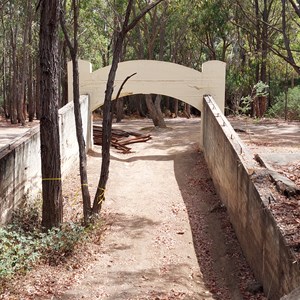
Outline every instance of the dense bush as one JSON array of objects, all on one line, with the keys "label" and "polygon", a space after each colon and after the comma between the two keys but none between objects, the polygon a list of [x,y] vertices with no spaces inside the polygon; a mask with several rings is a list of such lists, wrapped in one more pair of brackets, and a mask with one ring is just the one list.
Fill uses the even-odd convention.
[{"label": "dense bush", "polygon": [[52,265],[55,265],[63,261],[66,257],[72,253],[76,245],[86,234],[83,226],[73,223],[67,223],[58,228],[54,228],[46,233],[41,230],[37,208],[26,207],[14,213],[12,223],[6,226],[0,228],[0,279],[7,279],[17,273],[24,273],[30,269],[35,264],[41,260]]},{"label": "dense bush", "polygon": [[[295,87],[293,88],[288,90],[287,99],[287,104],[286,115],[288,120],[300,120],[300,87]],[[270,107],[267,114],[269,117],[284,118],[285,116],[285,100],[286,98],[285,93],[280,93],[275,99],[274,103],[271,108]]]}]

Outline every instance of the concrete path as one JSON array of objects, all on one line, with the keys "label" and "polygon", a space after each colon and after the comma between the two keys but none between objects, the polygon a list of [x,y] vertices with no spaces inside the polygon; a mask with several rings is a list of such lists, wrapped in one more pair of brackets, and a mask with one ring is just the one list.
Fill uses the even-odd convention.
[{"label": "concrete path", "polygon": [[[152,135],[159,135],[159,140],[132,145],[135,153],[124,155],[112,150],[111,161],[111,169],[106,201],[104,205],[105,212],[109,217],[111,225],[105,238],[102,242],[102,250],[99,258],[79,286],[76,286],[58,299],[80,299],[85,298],[89,295],[88,299],[155,299],[163,295],[167,295],[173,299],[213,299],[204,285],[194,248],[189,219],[174,172],[174,157],[192,147],[188,144],[182,145],[176,144],[176,138],[173,133],[171,139],[169,132],[153,132]],[[99,174],[100,157],[94,157],[92,164],[90,159],[89,174]],[[134,120],[129,127],[120,125],[122,129],[137,131]],[[100,156],[99,147],[95,147],[94,155]],[[90,183],[94,186],[98,183],[90,178]],[[151,122],[145,122],[145,127],[152,126]],[[193,145],[197,142],[193,139],[189,144]],[[199,132],[194,132],[196,140]]]}]

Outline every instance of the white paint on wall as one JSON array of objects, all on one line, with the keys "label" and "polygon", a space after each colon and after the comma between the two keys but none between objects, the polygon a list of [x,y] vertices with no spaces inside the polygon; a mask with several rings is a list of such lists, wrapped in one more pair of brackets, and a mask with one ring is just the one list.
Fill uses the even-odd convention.
[{"label": "white paint on wall", "polygon": [[[222,112],[224,112],[225,94],[225,73],[226,63],[219,61],[211,61],[205,62],[202,66],[202,72],[177,64],[167,62],[148,60],[136,60],[132,61],[127,61],[119,63],[116,75],[113,99],[115,99],[118,91],[124,80],[134,73],[138,73],[127,81],[121,93],[121,97],[134,94],[159,94],[169,96],[183,101],[202,111],[203,96],[208,94],[212,95]],[[87,61],[79,60],[80,94],[88,94],[90,98],[90,109],[92,111],[103,105],[108,74],[110,70],[110,66],[92,72],[91,64]],[[73,95],[72,86],[73,82],[72,69],[72,63],[68,62],[69,101],[73,99]]]}]

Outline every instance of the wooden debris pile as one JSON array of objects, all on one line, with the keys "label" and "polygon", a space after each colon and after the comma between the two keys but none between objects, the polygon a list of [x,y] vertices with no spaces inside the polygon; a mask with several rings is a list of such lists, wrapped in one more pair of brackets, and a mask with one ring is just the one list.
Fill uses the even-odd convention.
[{"label": "wooden debris pile", "polygon": [[[139,133],[126,131],[118,129],[112,129],[112,133],[111,146],[112,146],[118,150],[119,150],[119,152],[124,154],[131,153],[131,148],[127,146],[127,145],[135,143],[144,142],[145,142],[151,139],[151,135],[144,135]],[[94,144],[98,145],[102,145],[102,127],[101,125],[97,125],[93,124],[93,130]]]}]

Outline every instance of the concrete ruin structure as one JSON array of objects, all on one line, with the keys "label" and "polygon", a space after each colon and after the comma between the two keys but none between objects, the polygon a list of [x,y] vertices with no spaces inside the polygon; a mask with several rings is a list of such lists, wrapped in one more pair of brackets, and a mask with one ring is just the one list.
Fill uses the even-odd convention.
[{"label": "concrete ruin structure", "polygon": [[[300,286],[300,273],[299,264],[290,249],[286,246],[285,241],[272,215],[267,206],[267,195],[255,183],[255,175],[258,170],[253,158],[224,115],[225,95],[225,63],[218,61],[210,61],[203,64],[201,72],[169,62],[135,60],[120,63],[116,75],[113,99],[126,78],[135,73],[137,74],[129,79],[122,90],[121,97],[136,94],[161,94],[181,100],[193,106],[201,111],[201,132],[199,139],[208,167],[216,189],[226,207],[232,223],[246,258],[256,277],[263,285],[265,293],[269,299],[276,300]],[[26,135],[0,150],[0,219],[2,223],[8,219],[11,210],[17,207],[22,200],[40,189],[41,183],[40,162],[36,163],[40,151],[39,134],[39,129],[35,128]],[[103,104],[107,80],[110,66],[92,72],[92,68],[90,62],[79,60],[80,87],[81,105],[87,149],[92,147],[92,112]],[[60,132],[63,172],[67,173],[70,168],[78,159],[78,147],[76,139],[75,126],[72,102],[60,110]],[[68,63],[69,100],[72,100],[72,64]]]},{"label": "concrete ruin structure", "polygon": [[[219,61],[209,61],[202,64],[202,72],[180,65],[173,63],[149,60],[134,60],[119,63],[116,75],[113,95],[112,100],[116,98],[117,93],[122,84],[127,77],[135,73],[137,74],[127,81],[122,90],[120,97],[137,94],[156,94],[168,96],[185,102],[202,111],[204,95],[211,95],[215,100],[221,111],[224,113],[225,103],[225,83],[226,63]],[[80,95],[88,94],[90,101],[90,110],[91,114],[96,109],[103,105],[107,80],[110,69],[110,65],[92,72],[92,63],[83,60],[79,60],[78,65],[79,65],[80,89]],[[73,93],[72,86],[73,82],[72,69],[72,63],[68,62],[68,84],[69,88],[68,93],[69,100],[73,100]],[[91,147],[91,140],[87,140],[87,144]],[[203,133],[201,133],[200,144],[203,143],[202,139]]]}]

